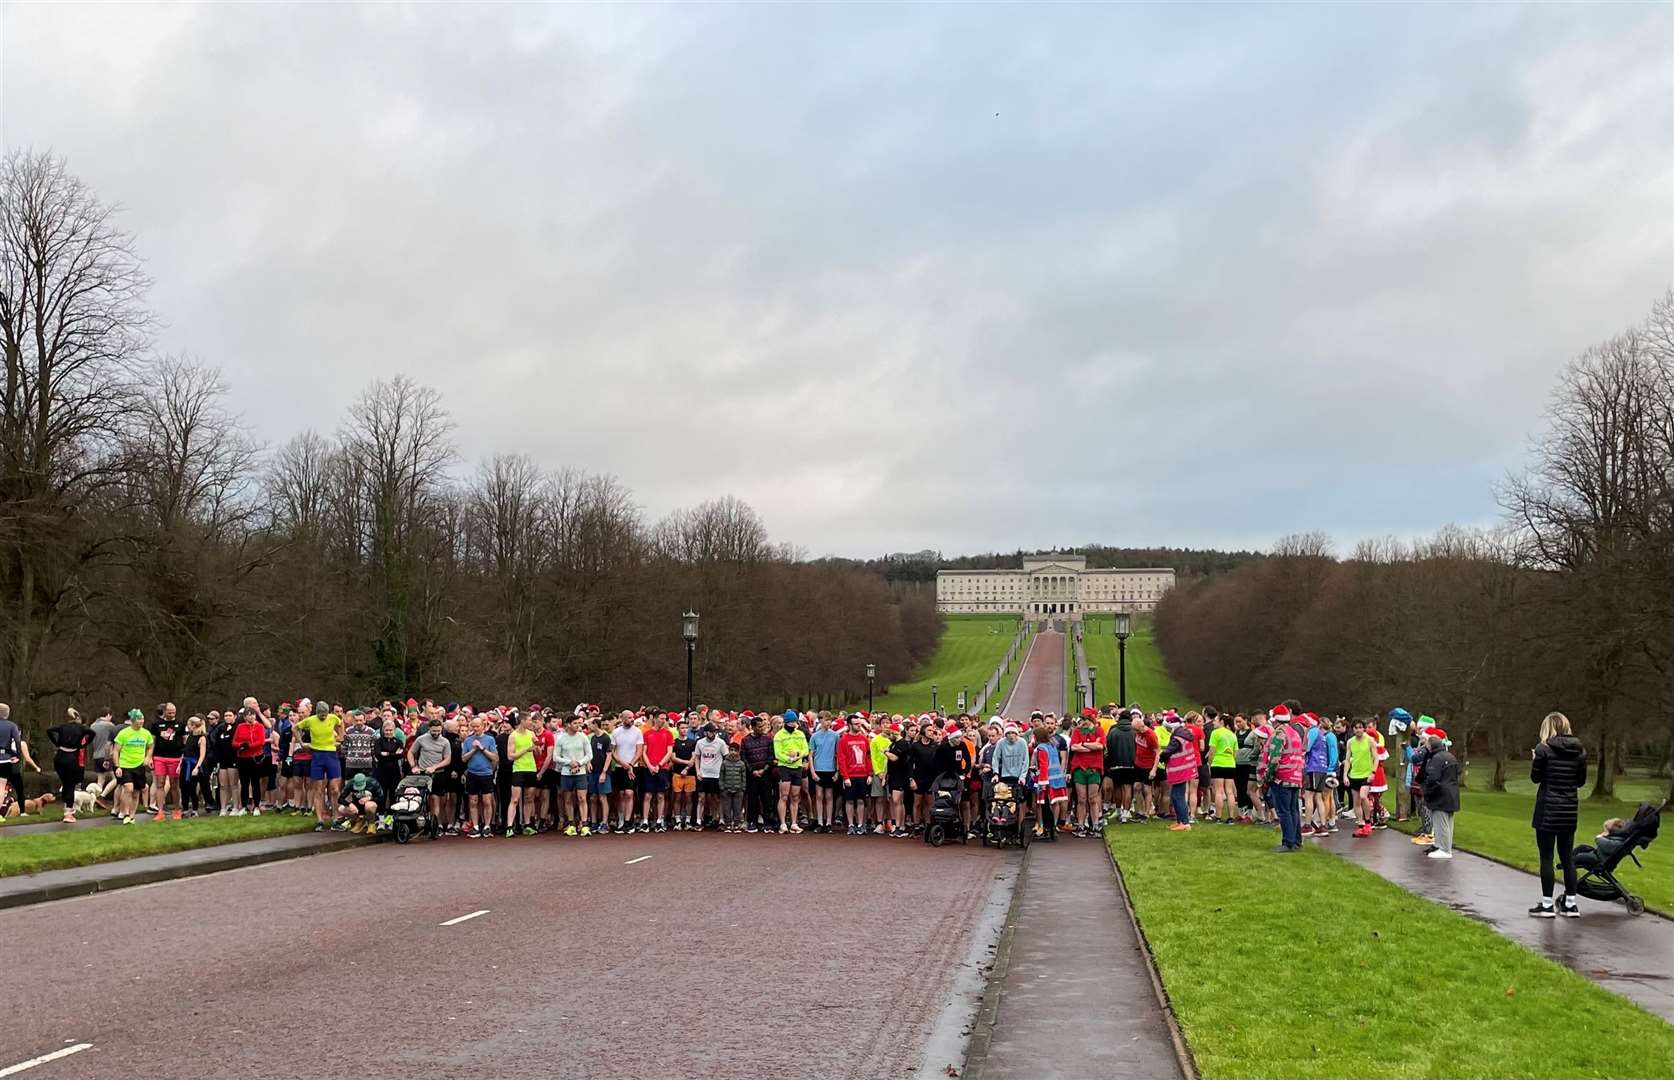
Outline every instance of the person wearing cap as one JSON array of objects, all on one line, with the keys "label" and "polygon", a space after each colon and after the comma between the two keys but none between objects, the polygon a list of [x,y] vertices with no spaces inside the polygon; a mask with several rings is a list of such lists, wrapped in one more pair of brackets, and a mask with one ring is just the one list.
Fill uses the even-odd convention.
[{"label": "person wearing cap", "polygon": [[701,727],[701,736],[696,742],[693,753],[697,786],[696,808],[693,823],[694,828],[703,828],[707,823],[719,826],[722,818],[720,777],[729,746],[714,721],[706,721]]},{"label": "person wearing cap", "polygon": [[1273,849],[1276,853],[1294,853],[1302,849],[1299,793],[1303,782],[1303,769],[1307,728],[1300,715],[1301,707],[1295,699],[1290,699],[1272,709],[1273,733],[1262,752],[1258,768],[1270,802],[1279,817],[1282,843]]},{"label": "person wearing cap", "polygon": [[1103,764],[1110,795],[1110,807],[1105,819],[1106,823],[1113,820],[1123,823],[1129,822],[1133,804],[1133,787],[1138,777],[1135,765],[1136,737],[1133,717],[1123,708],[1114,718],[1103,739]]},{"label": "person wearing cap", "polygon": [[783,727],[773,737],[775,763],[777,770],[779,833],[802,833],[798,821],[803,774],[809,755],[809,743],[801,728],[799,715],[793,710],[786,710],[783,716]]},{"label": "person wearing cap", "polygon": [[386,796],[382,788],[368,772],[355,772],[346,783],[335,807],[333,829],[358,833],[370,833],[375,831],[379,812]]},{"label": "person wearing cap", "polygon": [[127,715],[127,725],[114,736],[113,743],[116,749],[117,811],[123,824],[133,824],[138,806],[146,789],[154,745],[154,735],[145,725],[143,711],[131,708]]}]

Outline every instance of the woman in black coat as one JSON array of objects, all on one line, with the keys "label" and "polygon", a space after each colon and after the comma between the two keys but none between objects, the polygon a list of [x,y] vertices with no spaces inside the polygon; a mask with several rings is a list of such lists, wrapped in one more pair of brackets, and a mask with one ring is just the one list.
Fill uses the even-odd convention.
[{"label": "woman in black coat", "polygon": [[[1539,743],[1532,753],[1531,779],[1537,786],[1532,822],[1540,855],[1542,900],[1528,912],[1536,918],[1552,918],[1559,914],[1573,918],[1580,915],[1574,895],[1576,888],[1576,873],[1573,860],[1574,837],[1578,816],[1578,790],[1587,780],[1586,752],[1581,741],[1572,734],[1569,720],[1561,712],[1551,712],[1542,720]],[[1565,891],[1554,909],[1553,896],[1555,851],[1564,871]]]}]

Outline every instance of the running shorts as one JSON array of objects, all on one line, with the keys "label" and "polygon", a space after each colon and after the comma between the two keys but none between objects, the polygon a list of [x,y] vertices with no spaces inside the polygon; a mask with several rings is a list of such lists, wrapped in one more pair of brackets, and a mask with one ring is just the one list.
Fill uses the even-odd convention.
[{"label": "running shorts", "polygon": [[315,751],[310,760],[309,771],[309,778],[316,781],[321,780],[341,780],[342,776],[341,762],[338,754],[334,751]]},{"label": "running shorts", "polygon": [[1237,779],[1237,766],[1211,766],[1211,777],[1214,779]]},{"label": "running shorts", "polygon": [[178,777],[180,773],[181,759],[177,757],[159,757],[153,756],[153,762],[154,772],[157,777]]},{"label": "running shorts", "polygon": [[696,788],[696,777],[689,774],[677,774],[671,776],[671,786],[674,793],[679,794],[692,793]]}]

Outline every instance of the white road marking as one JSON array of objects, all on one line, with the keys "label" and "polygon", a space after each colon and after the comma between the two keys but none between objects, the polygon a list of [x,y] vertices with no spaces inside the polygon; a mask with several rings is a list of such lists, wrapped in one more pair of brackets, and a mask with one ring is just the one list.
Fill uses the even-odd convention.
[{"label": "white road marking", "polygon": [[451,926],[485,915],[489,913],[489,909],[481,909],[440,923],[441,926]]},{"label": "white road marking", "polygon": [[631,865],[651,859],[653,856],[649,855],[645,855],[626,861],[624,865]]},{"label": "white road marking", "polygon": [[93,1044],[84,1042],[62,1048],[53,1052],[11,1065],[0,1069],[0,1077],[5,1077],[20,1073],[30,1068],[72,1055],[91,1048]]}]

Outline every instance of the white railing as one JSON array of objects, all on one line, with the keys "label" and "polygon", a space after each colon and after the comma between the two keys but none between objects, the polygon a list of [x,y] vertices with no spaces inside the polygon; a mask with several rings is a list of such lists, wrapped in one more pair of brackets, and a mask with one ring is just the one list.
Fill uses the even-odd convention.
[{"label": "white railing", "polygon": [[1025,619],[1020,625],[1018,632],[990,678],[977,695],[973,703],[969,703],[967,711],[972,715],[980,717],[985,713],[987,705],[998,691],[1001,681],[1018,653],[1029,632],[1030,623]]}]

